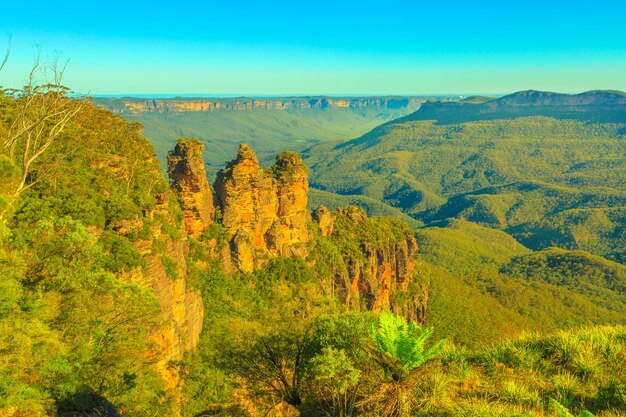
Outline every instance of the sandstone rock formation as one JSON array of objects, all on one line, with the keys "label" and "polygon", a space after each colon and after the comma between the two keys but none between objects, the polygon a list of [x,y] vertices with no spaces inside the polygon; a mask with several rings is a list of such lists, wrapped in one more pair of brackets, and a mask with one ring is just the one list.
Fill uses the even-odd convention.
[{"label": "sandstone rock formation", "polygon": [[322,236],[326,237],[332,234],[334,227],[334,218],[332,214],[328,208],[324,206],[319,206],[313,213],[312,217],[314,221],[318,224]]},{"label": "sandstone rock formation", "polygon": [[189,236],[197,237],[213,223],[215,211],[213,203],[213,195],[207,179],[202,154],[205,145],[194,139],[180,139],[175,148],[168,156],[168,173],[173,182],[172,188],[179,202],[185,217],[186,230]]},{"label": "sandstone rock formation", "polygon": [[269,256],[306,256],[307,252],[306,245],[308,241],[307,223],[309,216],[307,209],[308,175],[300,157],[292,153],[284,153],[278,156],[276,164],[265,172],[259,164],[256,155],[247,145],[241,144],[236,159],[232,161],[218,174],[215,184],[216,194],[222,213],[222,223],[229,235],[233,259],[238,269],[245,272],[250,272],[264,264]]},{"label": "sandstone rock formation", "polygon": [[[264,266],[271,258],[295,256],[306,258],[309,254],[311,239],[308,228],[311,215],[307,210],[308,196],[308,172],[298,154],[287,152],[278,155],[275,164],[266,171],[261,167],[255,154],[247,145],[241,144],[236,157],[217,176],[214,187],[216,204],[221,213],[219,221],[225,233],[226,252],[217,254],[227,271],[251,272]],[[413,233],[403,221],[387,218],[368,218],[364,211],[356,207],[341,208],[332,213],[325,207],[318,207],[311,218],[317,223],[322,239],[329,239],[341,254],[335,273],[336,293],[348,308],[379,310],[397,309],[416,320],[423,320],[427,292],[407,291],[413,281],[414,257],[417,247]],[[173,181],[172,186],[183,208],[188,234],[200,234],[214,219],[213,196],[208,185],[200,177],[205,174],[201,157],[202,145],[195,141],[182,140],[169,157],[169,171]],[[410,292],[414,299],[398,301],[397,294]]]},{"label": "sandstone rock formation", "polygon": [[291,152],[284,152],[277,156],[275,165],[270,169],[276,179],[277,185],[278,207],[277,218],[267,236],[268,249],[270,253],[276,256],[288,256],[297,255],[305,258],[307,252],[307,244],[309,240],[307,225],[310,217],[307,207],[308,199],[308,173],[299,155]]},{"label": "sandstone rock formation", "polygon": [[[200,292],[189,288],[187,281],[187,266],[185,256],[187,249],[186,233],[183,227],[178,232],[180,236],[175,238],[163,232],[160,222],[154,222],[150,231],[150,238],[136,241],[135,245],[146,262],[145,272],[139,267],[130,278],[152,288],[161,308],[160,325],[154,332],[152,338],[158,348],[159,355],[155,365],[161,374],[168,390],[176,388],[180,380],[177,369],[169,365],[173,362],[181,360],[185,352],[195,349],[199,341],[204,315],[203,304]],[[154,210],[147,215],[152,218],[160,218],[172,225],[176,224],[169,206],[169,193],[164,193],[157,196]],[[176,268],[176,277],[169,276],[164,263],[166,256]]]},{"label": "sandstone rock formation", "polygon": [[321,207],[314,211],[313,219],[318,223],[322,236],[329,236],[341,250],[346,269],[338,268],[335,274],[336,291],[343,303],[349,308],[362,308],[375,311],[386,310],[396,310],[418,321],[424,320],[427,291],[412,291],[412,298],[401,303],[394,301],[394,294],[406,292],[413,281],[414,261],[417,245],[413,234],[406,224],[390,219],[368,218],[363,210],[355,207],[340,208],[332,214],[326,207]]}]

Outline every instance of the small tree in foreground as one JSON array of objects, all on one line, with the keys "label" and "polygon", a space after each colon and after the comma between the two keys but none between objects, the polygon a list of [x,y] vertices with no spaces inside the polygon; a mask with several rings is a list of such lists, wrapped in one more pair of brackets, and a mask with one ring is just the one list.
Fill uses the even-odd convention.
[{"label": "small tree in foreground", "polygon": [[312,377],[311,380],[311,386],[312,390],[327,402],[332,415],[338,417],[349,417],[353,415],[356,403],[357,389],[360,379],[361,372],[354,364],[345,350],[328,347],[323,349],[322,353],[313,357],[310,363]]}]

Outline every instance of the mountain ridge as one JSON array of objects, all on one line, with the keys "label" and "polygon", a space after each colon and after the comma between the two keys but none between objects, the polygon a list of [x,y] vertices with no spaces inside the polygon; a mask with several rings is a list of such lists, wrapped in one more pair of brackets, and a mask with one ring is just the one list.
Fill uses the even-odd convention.
[{"label": "mountain ridge", "polygon": [[574,119],[601,122],[621,122],[626,121],[626,93],[615,90],[593,90],[576,94],[567,94],[534,90],[524,90],[497,98],[487,99],[480,97],[473,97],[456,102],[426,101],[416,112],[387,123],[390,124],[421,120],[435,120],[441,124],[457,123],[471,121],[538,116],[544,116],[562,119]]}]

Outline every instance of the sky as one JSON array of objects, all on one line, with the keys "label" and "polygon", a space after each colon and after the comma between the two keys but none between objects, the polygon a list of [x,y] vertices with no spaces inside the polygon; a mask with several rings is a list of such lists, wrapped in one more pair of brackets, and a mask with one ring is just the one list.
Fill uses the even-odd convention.
[{"label": "sky", "polygon": [[452,1],[437,0],[421,1],[254,1],[129,1],[107,0],[87,2],[29,0],[3,3],[0,25],[0,49],[10,40],[10,60],[0,73],[0,85],[8,88],[22,85],[37,54],[44,62],[68,62],[63,83],[81,94],[291,95],[485,94],[501,94],[528,89],[546,90],[572,93],[595,89],[626,90],[626,1],[552,1],[548,0]]}]

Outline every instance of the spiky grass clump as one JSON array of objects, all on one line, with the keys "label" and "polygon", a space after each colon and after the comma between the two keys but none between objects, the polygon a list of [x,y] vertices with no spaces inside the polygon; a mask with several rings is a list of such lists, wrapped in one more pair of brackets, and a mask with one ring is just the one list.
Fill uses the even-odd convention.
[{"label": "spiky grass clump", "polygon": [[533,334],[474,352],[448,344],[437,361],[426,367],[416,390],[418,415],[432,417],[438,416],[465,417],[533,416],[542,417],[626,417],[626,336],[626,329],[620,326],[612,327],[608,326],[560,332],[550,336]]}]

